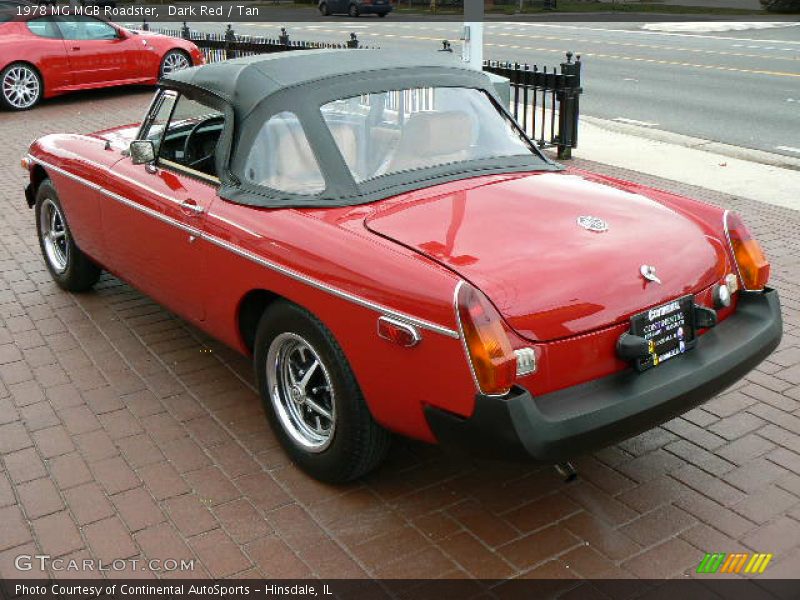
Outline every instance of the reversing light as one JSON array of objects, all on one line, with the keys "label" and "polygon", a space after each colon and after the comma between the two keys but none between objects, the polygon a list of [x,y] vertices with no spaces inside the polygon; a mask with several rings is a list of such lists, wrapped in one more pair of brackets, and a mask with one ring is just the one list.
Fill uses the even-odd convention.
[{"label": "reversing light", "polygon": [[481,392],[488,395],[502,395],[507,394],[516,378],[517,360],[506,333],[502,318],[494,307],[484,295],[468,283],[462,282],[456,291],[456,311],[463,340],[476,382]]},{"label": "reversing light", "polygon": [[734,257],[742,287],[746,290],[761,290],[766,286],[770,273],[770,266],[759,244],[753,237],[739,216],[735,213],[726,210],[724,219],[726,232],[732,253]]},{"label": "reversing light", "polygon": [[513,350],[516,357],[517,366],[516,369],[516,376],[517,378],[529,375],[535,372],[537,367],[535,350],[532,348],[522,348],[522,349]]}]

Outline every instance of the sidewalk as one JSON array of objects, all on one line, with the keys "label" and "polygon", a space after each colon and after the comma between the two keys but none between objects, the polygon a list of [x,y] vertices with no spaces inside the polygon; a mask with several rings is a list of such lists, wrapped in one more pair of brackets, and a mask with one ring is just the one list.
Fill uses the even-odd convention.
[{"label": "sidewalk", "polygon": [[729,195],[742,197],[777,206],[800,210],[800,159],[739,148],[639,126],[581,116],[578,149],[573,152],[574,156],[603,163],[609,165],[705,188]]},{"label": "sidewalk", "polygon": [[[53,285],[40,256],[33,219],[21,193],[26,179],[18,163],[32,138],[54,131],[86,132],[140,120],[151,97],[150,91],[124,90],[76,95],[49,102],[24,115],[0,114],[0,346],[0,577],[70,576],[337,578],[558,578],[568,588],[572,578],[690,578],[706,552],[768,552],[776,555],[763,577],[798,577],[800,563],[800,212],[754,200],[773,197],[752,185],[732,190],[728,180],[767,177],[774,187],[793,172],[771,173],[758,166],[737,163],[584,126],[574,165],[685,194],[739,211],[767,250],[784,307],[785,335],[780,348],[740,383],[700,407],[634,439],[577,460],[579,480],[566,486],[550,467],[453,459],[434,447],[399,439],[382,469],[353,485],[332,487],[314,482],[289,463],[266,424],[259,399],[252,389],[250,361],[217,344],[113,276],[105,275],[93,293],[67,294]],[[194,560],[194,569],[169,573],[126,562],[126,572],[108,572],[18,571],[15,558],[33,553],[74,560]],[[629,168],[673,174],[667,180]],[[409,596],[419,595],[418,582],[409,582]],[[685,166],[667,173],[673,160]],[[708,160],[705,172],[693,161]]]}]

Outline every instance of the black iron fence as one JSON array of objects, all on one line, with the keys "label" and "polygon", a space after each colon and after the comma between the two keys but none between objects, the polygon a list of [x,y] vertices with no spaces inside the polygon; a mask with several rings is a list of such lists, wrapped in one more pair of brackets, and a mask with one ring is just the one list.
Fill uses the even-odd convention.
[{"label": "black iron fence", "polygon": [[560,69],[525,64],[493,61],[484,61],[484,70],[508,78],[511,83],[510,109],[513,115],[526,133],[541,148],[556,147],[559,159],[567,159],[571,157],[571,150],[577,147],[578,137],[579,102],[582,91],[581,82],[581,70],[582,64],[578,55],[573,61],[573,54],[569,51],[566,55],[566,62],[561,63]]},{"label": "black iron fence", "polygon": [[229,24],[224,33],[212,33],[200,32],[190,29],[186,23],[179,30],[161,29],[153,29],[144,21],[142,29],[192,41],[203,53],[207,62],[217,62],[234,58],[261,54],[287,51],[319,49],[371,48],[360,44],[355,33],[351,33],[349,39],[341,43],[331,42],[319,42],[296,40],[291,39],[285,28],[281,28],[279,37],[273,38],[237,34]]},{"label": "black iron fence", "polygon": [[[528,136],[541,148],[556,147],[559,159],[570,159],[572,149],[577,147],[578,135],[579,99],[582,92],[580,56],[574,57],[569,51],[559,67],[541,67],[525,63],[490,61],[484,61],[483,70],[508,78],[510,82],[510,111]],[[200,48],[209,63],[250,55],[288,51],[329,48],[334,49],[372,48],[361,45],[355,33],[351,33],[349,39],[340,43],[328,42],[300,41],[291,39],[285,28],[281,28],[279,37],[269,38],[237,34],[229,24],[223,34],[200,32],[190,29],[186,23],[179,30],[153,29],[159,33],[191,40]],[[445,41],[443,50],[452,51],[449,42]],[[142,29],[152,30],[145,21]]]}]

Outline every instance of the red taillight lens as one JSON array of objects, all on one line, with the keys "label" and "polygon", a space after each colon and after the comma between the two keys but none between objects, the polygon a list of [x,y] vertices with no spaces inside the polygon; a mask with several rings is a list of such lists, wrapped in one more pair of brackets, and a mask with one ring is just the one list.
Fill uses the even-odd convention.
[{"label": "red taillight lens", "polygon": [[483,394],[502,395],[509,391],[516,377],[516,357],[509,342],[501,316],[485,296],[472,286],[464,283],[458,289],[456,308],[466,348],[478,386]]},{"label": "red taillight lens", "polygon": [[753,237],[739,216],[732,212],[726,212],[725,219],[726,230],[733,255],[737,265],[742,287],[747,290],[761,290],[766,286],[770,273],[770,266],[759,244]]}]

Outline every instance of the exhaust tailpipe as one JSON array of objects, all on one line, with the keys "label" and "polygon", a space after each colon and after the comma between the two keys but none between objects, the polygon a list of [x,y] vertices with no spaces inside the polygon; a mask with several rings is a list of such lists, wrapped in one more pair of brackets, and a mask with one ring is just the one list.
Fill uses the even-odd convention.
[{"label": "exhaust tailpipe", "polygon": [[554,465],[555,470],[564,481],[564,483],[569,483],[577,479],[578,474],[574,466],[569,462],[565,462]]}]

